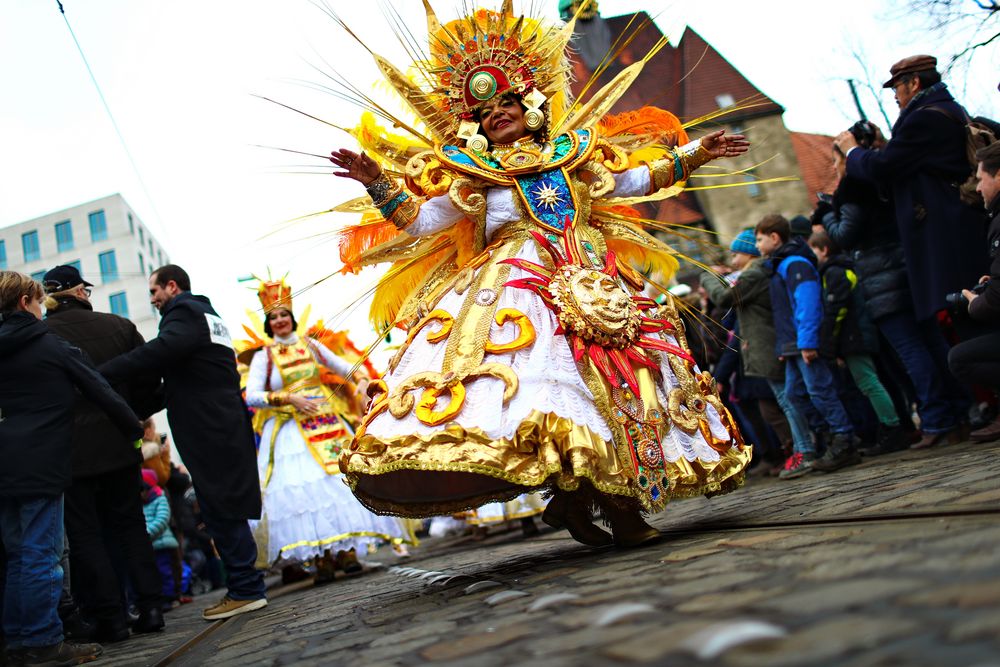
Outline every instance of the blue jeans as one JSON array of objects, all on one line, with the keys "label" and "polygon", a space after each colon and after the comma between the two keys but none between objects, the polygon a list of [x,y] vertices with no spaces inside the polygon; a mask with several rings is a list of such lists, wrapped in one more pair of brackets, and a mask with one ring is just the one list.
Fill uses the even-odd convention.
[{"label": "blue jeans", "polygon": [[33,498],[13,497],[0,497],[0,533],[6,558],[6,573],[1,604],[3,632],[8,648],[41,647],[57,644],[63,640],[63,627],[57,611],[63,584],[63,571],[59,564],[64,545],[63,522],[63,500],[61,496]]},{"label": "blue jeans", "polygon": [[806,418],[790,401],[785,391],[785,383],[768,379],[769,384],[775,397],[776,401],[784,414],[791,430],[793,441],[793,451],[797,453],[815,455],[815,445],[811,437],[808,423]]},{"label": "blue jeans", "polygon": [[895,350],[912,381],[917,395],[917,402],[921,423],[921,430],[927,433],[942,433],[954,429],[965,416],[971,401],[952,376],[948,364],[948,344],[935,320],[929,319],[917,322],[913,312],[908,310],[877,319],[876,324]]},{"label": "blue jeans", "polygon": [[819,357],[809,364],[806,363],[799,354],[787,356],[785,367],[786,372],[785,391],[788,398],[800,413],[806,414],[810,408],[814,408],[821,416],[826,425],[832,433],[853,433],[853,426],[847,413],[837,394],[834,377],[826,361]]}]

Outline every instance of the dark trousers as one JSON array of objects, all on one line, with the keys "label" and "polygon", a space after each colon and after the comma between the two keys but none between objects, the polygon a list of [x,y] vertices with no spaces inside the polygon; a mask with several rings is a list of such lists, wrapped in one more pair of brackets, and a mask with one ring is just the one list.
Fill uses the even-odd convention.
[{"label": "dark trousers", "polygon": [[951,371],[960,382],[970,385],[977,384],[1000,390],[1000,332],[994,332],[968,340],[957,345],[951,349],[948,359]]},{"label": "dark trousers", "polygon": [[257,556],[257,547],[247,520],[226,518],[221,513],[214,509],[206,497],[198,492],[196,487],[198,502],[206,529],[213,541],[226,570],[227,578],[228,596],[235,600],[248,600],[264,598],[266,593],[263,573],[255,568]]},{"label": "dark trousers", "polygon": [[877,319],[876,324],[890,343],[902,362],[913,383],[917,396],[922,430],[929,433],[941,433],[954,429],[965,416],[971,401],[956,383],[948,368],[948,345],[936,321],[932,319],[917,321],[912,311],[902,311]]},{"label": "dark trousers", "polygon": [[82,610],[92,618],[111,620],[125,617],[121,584],[105,541],[105,535],[117,547],[135,593],[137,606],[143,611],[161,605],[162,585],[155,561],[152,545],[146,530],[140,495],[140,472],[138,464],[117,470],[75,480],[66,494],[66,528],[69,539],[73,592]]}]

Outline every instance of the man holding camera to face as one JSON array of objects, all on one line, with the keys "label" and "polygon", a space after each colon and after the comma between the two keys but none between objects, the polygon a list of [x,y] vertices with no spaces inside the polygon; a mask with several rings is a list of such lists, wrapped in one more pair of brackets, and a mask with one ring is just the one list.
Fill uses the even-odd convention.
[{"label": "man holding camera to face", "polygon": [[[977,191],[982,195],[990,221],[987,238],[991,262],[989,274],[982,276],[974,288],[962,290],[960,307],[965,307],[971,319],[982,326],[986,333],[961,343],[952,349],[949,355],[949,365],[953,373],[959,380],[972,384],[977,384],[1000,390],[1000,141],[977,151]],[[1000,439],[1000,416],[988,425],[970,434],[972,441],[987,442]]]},{"label": "man holding camera to face", "polygon": [[[891,77],[883,86],[892,89],[900,111],[892,136],[881,148],[860,146],[851,132],[842,132],[834,141],[846,157],[846,174],[876,184],[882,193],[893,201],[913,302],[913,316],[908,322],[897,317],[884,332],[890,339],[905,340],[912,339],[933,352],[933,367],[919,370],[933,377],[948,377],[947,345],[934,317],[948,306],[945,296],[975,283],[988,264],[982,245],[986,223],[982,212],[962,201],[960,188],[971,174],[967,150],[966,112],[952,97],[936,69],[936,58],[924,54],[906,58],[891,66]],[[925,438],[916,446],[924,447],[959,439],[970,401],[955,399],[950,412],[921,424]]]}]

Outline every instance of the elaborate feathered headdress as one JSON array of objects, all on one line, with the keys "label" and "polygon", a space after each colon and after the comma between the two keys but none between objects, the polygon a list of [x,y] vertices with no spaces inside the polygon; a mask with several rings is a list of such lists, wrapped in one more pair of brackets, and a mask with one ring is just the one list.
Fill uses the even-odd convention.
[{"label": "elaborate feathered headdress", "polygon": [[292,292],[290,287],[285,281],[284,277],[278,281],[270,280],[261,280],[257,293],[265,314],[268,314],[276,309],[281,308],[291,311],[292,307]]}]

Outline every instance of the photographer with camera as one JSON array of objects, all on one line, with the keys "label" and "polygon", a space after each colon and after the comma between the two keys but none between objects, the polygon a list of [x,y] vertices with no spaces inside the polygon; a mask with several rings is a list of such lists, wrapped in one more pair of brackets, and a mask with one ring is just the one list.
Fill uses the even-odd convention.
[{"label": "photographer with camera", "polygon": [[[986,333],[961,343],[952,349],[949,355],[949,365],[956,378],[965,383],[982,385],[1000,391],[1000,141],[978,151],[977,190],[983,197],[990,221],[987,238],[991,262],[989,275],[982,276],[976,286],[961,292],[962,302],[972,320],[982,326]],[[969,435],[974,442],[987,442],[1000,439],[1000,416],[991,423]]]},{"label": "photographer with camera", "polygon": [[[936,434],[952,430],[959,419],[963,417],[968,400],[953,378],[946,372],[948,348],[942,333],[934,326],[921,331],[914,311],[907,272],[907,265],[892,204],[881,196],[873,184],[846,173],[846,158],[838,145],[833,145],[833,163],[839,182],[833,196],[822,198],[813,215],[813,222],[822,224],[830,238],[854,260],[868,313],[901,361],[914,386],[924,437],[913,446],[919,449],[933,445],[939,438]],[[885,144],[870,122],[860,121],[848,130],[861,147],[877,149]],[[880,438],[876,446],[865,451],[869,455],[878,455],[906,448],[910,445],[899,436]]]},{"label": "photographer with camera", "polygon": [[[847,174],[872,183],[892,199],[905,258],[915,317],[908,323],[894,322],[885,333],[890,339],[910,337],[915,330],[935,354],[934,373],[947,377],[947,347],[936,320],[936,314],[947,307],[944,296],[975,283],[988,263],[982,245],[986,223],[982,211],[962,202],[960,188],[971,173],[967,150],[966,113],[949,92],[936,69],[937,59],[926,54],[903,59],[890,67],[891,77],[883,86],[892,89],[900,111],[891,139],[881,147],[864,148],[850,132],[842,132],[834,141],[846,157]],[[959,442],[971,399],[965,399],[959,414],[948,415],[941,423],[925,425],[924,434],[934,436],[921,445],[930,446],[946,440]]]}]

